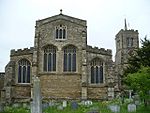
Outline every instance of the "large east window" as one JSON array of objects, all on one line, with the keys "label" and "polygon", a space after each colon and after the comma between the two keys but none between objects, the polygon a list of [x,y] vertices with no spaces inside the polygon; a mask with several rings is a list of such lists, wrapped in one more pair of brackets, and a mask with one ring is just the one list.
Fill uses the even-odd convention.
[{"label": "large east window", "polygon": [[60,25],[56,27],[56,32],[55,30],[56,36],[55,34],[55,39],[62,40],[62,39],[66,39],[66,26],[62,25]]},{"label": "large east window", "polygon": [[76,70],[76,47],[72,46],[68,46],[64,48],[64,70],[63,68],[64,72],[75,72]]},{"label": "large east window", "polygon": [[30,62],[26,59],[23,59],[19,61],[18,64],[18,83],[30,83],[30,76],[31,70],[31,66]]},{"label": "large east window", "polygon": [[91,84],[98,84],[103,83],[103,61],[102,63],[101,59],[97,58],[93,60],[92,59],[91,66]]},{"label": "large east window", "polygon": [[44,65],[43,63],[44,67],[43,70],[47,72],[57,71],[56,70],[56,47],[51,45],[47,46],[44,48],[44,61],[43,59],[44,63],[43,61]]}]

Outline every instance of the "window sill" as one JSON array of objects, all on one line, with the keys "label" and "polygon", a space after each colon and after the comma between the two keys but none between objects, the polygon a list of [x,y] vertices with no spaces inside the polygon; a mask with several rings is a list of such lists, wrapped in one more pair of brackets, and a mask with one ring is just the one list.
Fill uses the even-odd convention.
[{"label": "window sill", "polygon": [[31,83],[16,83],[14,86],[26,87],[31,86]]},{"label": "window sill", "polygon": [[90,87],[94,87],[92,88],[96,87],[94,88],[101,87],[107,87],[106,83],[96,84],[91,84],[91,83],[87,86]]},{"label": "window sill", "polygon": [[40,75],[38,76],[43,75],[50,75],[48,74],[53,75],[82,75],[80,73],[76,72],[60,72],[62,73],[58,72],[60,73],[56,72],[42,72],[38,74]]}]

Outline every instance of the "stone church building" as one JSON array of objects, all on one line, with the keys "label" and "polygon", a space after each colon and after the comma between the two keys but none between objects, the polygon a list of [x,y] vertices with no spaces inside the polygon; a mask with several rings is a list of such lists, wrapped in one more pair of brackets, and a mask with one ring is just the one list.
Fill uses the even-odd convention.
[{"label": "stone church building", "polygon": [[84,20],[65,15],[61,13],[60,14],[40,20],[36,20],[34,43],[34,47],[15,50],[13,48],[10,53],[10,60],[5,68],[5,73],[1,73],[0,77],[1,93],[1,101],[10,103],[17,102],[29,102],[33,96],[32,92],[33,84],[33,76],[39,77],[41,86],[41,91],[42,99],[87,99],[102,100],[112,98],[116,95],[114,92],[118,90],[119,86],[119,76],[122,72],[123,68],[126,63],[128,57],[128,53],[134,49],[138,47],[138,31],[131,30],[127,30],[126,23],[125,24],[125,29],[121,29],[116,36],[116,51],[115,62],[112,61],[112,53],[111,49],[107,49],[95,47],[93,47],[87,44],[87,25],[86,20]]}]

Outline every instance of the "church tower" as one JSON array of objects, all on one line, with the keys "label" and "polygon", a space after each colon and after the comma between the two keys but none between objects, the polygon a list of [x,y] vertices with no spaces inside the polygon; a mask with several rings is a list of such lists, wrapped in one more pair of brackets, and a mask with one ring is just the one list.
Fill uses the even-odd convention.
[{"label": "church tower", "polygon": [[115,63],[116,72],[117,78],[119,80],[117,80],[119,84],[118,83],[119,87],[121,85],[120,82],[121,77],[123,74],[123,69],[127,66],[127,62],[130,55],[133,51],[135,49],[139,47],[139,43],[138,30],[128,29],[127,30],[126,18],[124,22],[125,26],[124,24],[124,29],[121,29],[117,34],[115,40],[116,44],[116,48]]}]

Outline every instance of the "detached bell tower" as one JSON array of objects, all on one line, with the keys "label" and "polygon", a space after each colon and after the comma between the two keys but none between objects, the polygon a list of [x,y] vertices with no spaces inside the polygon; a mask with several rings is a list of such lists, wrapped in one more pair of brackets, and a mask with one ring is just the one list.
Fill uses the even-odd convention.
[{"label": "detached bell tower", "polygon": [[130,29],[127,28],[126,19],[124,21],[124,29],[121,29],[117,34],[115,39],[116,45],[115,63],[115,68],[118,81],[119,84],[118,84],[120,88],[121,82],[120,83],[121,76],[123,76],[123,69],[127,66],[127,62],[130,55],[133,51],[135,49],[139,47],[139,43],[138,30]]}]

